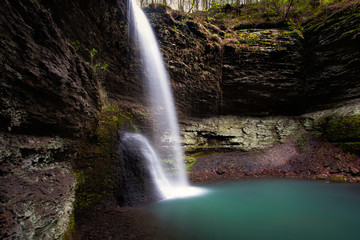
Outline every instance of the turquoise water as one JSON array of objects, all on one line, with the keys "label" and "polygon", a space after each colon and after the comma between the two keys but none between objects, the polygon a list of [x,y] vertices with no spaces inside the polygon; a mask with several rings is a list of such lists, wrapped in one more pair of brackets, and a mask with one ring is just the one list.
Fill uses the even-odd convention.
[{"label": "turquoise water", "polygon": [[298,180],[266,180],[250,180],[234,183],[211,185],[204,187],[209,191],[201,196],[190,198],[163,201],[149,207],[159,222],[169,229],[177,239],[196,240],[217,240],[282,239],[290,240],[301,239],[348,239],[360,239],[360,185],[354,184],[343,184]]}]

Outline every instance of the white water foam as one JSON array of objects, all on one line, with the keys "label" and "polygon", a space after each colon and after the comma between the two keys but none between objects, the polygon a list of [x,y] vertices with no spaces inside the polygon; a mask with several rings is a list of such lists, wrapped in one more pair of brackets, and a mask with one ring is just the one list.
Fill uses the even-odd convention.
[{"label": "white water foam", "polygon": [[180,186],[178,185],[174,186],[169,180],[164,172],[161,164],[161,160],[149,142],[144,136],[140,134],[130,133],[125,133],[122,139],[125,142],[130,140],[138,142],[141,147],[139,150],[144,158],[148,164],[147,166],[151,175],[152,179],[159,191],[162,195],[163,199],[167,199],[182,198],[191,197],[203,194],[206,191],[203,189],[198,187],[194,187],[187,185]]}]

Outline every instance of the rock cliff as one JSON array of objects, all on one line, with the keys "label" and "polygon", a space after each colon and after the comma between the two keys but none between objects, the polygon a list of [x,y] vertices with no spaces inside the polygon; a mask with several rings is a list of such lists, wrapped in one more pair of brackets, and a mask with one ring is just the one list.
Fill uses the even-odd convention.
[{"label": "rock cliff", "polygon": [[[124,37],[123,30],[112,31],[109,21],[121,21],[121,13],[117,15],[118,19],[111,19],[116,6],[119,12],[126,10],[115,2],[95,1],[2,1],[0,5],[0,29],[1,33],[0,68],[1,75],[0,102],[0,123],[1,207],[1,239],[59,239],[68,227],[73,211],[76,181],[74,171],[74,167],[79,160],[79,146],[83,142],[89,142],[88,133],[96,124],[99,111],[103,108],[100,82],[106,77],[114,79],[107,84],[115,84],[122,76],[113,77],[117,72],[109,76],[93,69],[97,63],[105,61],[114,67],[127,59],[111,61],[114,56],[100,52],[110,44],[121,52],[125,47],[121,48],[120,43]],[[95,59],[90,59],[89,50],[93,48],[97,49],[99,53]],[[117,40],[109,32],[120,34],[122,37]],[[106,39],[115,39],[111,43]],[[103,25],[108,27],[104,32]],[[117,88],[113,92],[115,96]]]},{"label": "rock cliff", "polygon": [[233,15],[225,15],[226,9],[212,14],[221,16],[216,21],[196,16],[192,18],[178,13],[160,5],[151,5],[146,10],[158,36],[172,82],[179,110],[193,117],[217,115],[298,115],[308,112],[344,105],[348,101],[358,99],[359,82],[358,78],[359,52],[358,15],[359,5],[357,1],[351,1],[351,4],[333,5],[301,26],[292,26],[281,24],[239,24],[235,26],[226,23],[227,18]]},{"label": "rock cliff", "polygon": [[[140,62],[133,45],[128,40],[126,1],[108,0],[92,1],[28,0],[10,1],[6,0],[0,3],[0,70],[1,74],[0,103],[0,126],[1,208],[0,213],[1,239],[57,239],[74,226],[73,207],[80,213],[104,200],[108,200],[124,193],[118,187],[122,180],[118,176],[122,159],[116,157],[118,129],[148,131],[148,115],[141,74],[138,70]],[[305,129],[337,145],[357,151],[359,140],[358,100],[359,96],[359,5],[357,0],[348,5],[334,6],[333,13],[324,12],[306,23],[303,35],[297,30],[281,25],[247,25],[227,26],[220,22],[206,21],[195,16],[188,16],[159,5],[153,5],[145,9],[157,34],[169,73],[181,122],[185,148],[190,153],[237,150],[242,151],[261,150],[275,145],[279,146]],[[340,170],[357,176],[354,160],[351,170]],[[297,168],[305,171],[312,166],[305,165]],[[338,171],[335,167],[325,171]]]},{"label": "rock cliff", "polygon": [[305,87],[306,97],[304,100],[309,109],[330,108],[335,105],[356,99],[358,101],[360,92],[359,90],[360,82],[359,78],[360,70],[358,66],[360,66],[360,58],[359,54],[360,48],[359,18],[360,4],[356,1],[345,4],[334,5],[309,21],[304,26],[304,35],[305,39],[304,46],[304,64],[306,71]]},{"label": "rock cliff", "polygon": [[1,239],[53,239],[61,237],[68,224],[73,207],[75,180],[71,164],[74,159],[73,138],[78,138],[81,133],[89,127],[96,115],[100,104],[97,85],[94,79],[94,75],[85,62],[74,54],[74,50],[52,18],[51,13],[36,1],[2,1],[1,6],[1,48],[0,59],[1,83],[0,94],[1,150],[0,154],[1,174]]}]

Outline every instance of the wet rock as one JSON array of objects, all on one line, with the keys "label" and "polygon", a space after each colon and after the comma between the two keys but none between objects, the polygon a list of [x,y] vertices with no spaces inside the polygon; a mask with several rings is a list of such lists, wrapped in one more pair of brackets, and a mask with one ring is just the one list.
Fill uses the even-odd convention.
[{"label": "wet rock", "polygon": [[[84,58],[77,54],[71,43],[75,37],[64,36],[64,22],[59,21],[59,15],[70,9],[67,1],[21,1],[1,1],[0,6],[1,35],[0,48],[0,70],[1,74],[0,101],[0,172],[1,215],[0,219],[1,239],[60,239],[67,229],[70,217],[72,215],[76,180],[74,176],[73,163],[76,158],[76,148],[81,136],[95,123],[100,106],[99,90],[96,75]],[[60,12],[55,10],[58,3],[63,4]],[[71,18],[74,24],[81,22]]]},{"label": "wet rock", "polygon": [[[206,34],[204,32],[206,31],[200,24],[193,21],[187,21],[186,24],[190,30],[192,32],[196,35],[202,38],[206,38]],[[200,28],[202,27],[203,29]]]},{"label": "wet rock", "polygon": [[150,172],[149,161],[148,157],[154,157],[149,155],[151,151],[145,143],[144,145],[144,139],[138,135],[125,134],[125,135],[120,134],[120,137],[118,143],[117,157],[120,165],[120,172],[121,174],[117,188],[117,200],[121,206],[139,206],[154,202],[162,198],[161,194],[158,189],[155,180]]}]

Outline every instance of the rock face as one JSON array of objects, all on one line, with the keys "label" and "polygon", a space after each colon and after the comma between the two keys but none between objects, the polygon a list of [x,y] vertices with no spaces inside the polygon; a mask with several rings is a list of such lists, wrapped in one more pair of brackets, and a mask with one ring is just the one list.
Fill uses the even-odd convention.
[{"label": "rock face", "polygon": [[210,40],[208,30],[198,23],[194,21],[187,19],[182,15],[162,6],[157,5],[153,5],[145,10],[150,21],[154,25],[154,29],[159,41],[164,58],[170,77],[175,100],[179,111],[181,115],[202,116],[210,116],[218,113],[221,102],[221,89],[220,91],[222,51],[220,45],[216,41]]},{"label": "rock face", "polygon": [[271,146],[276,143],[281,143],[288,137],[293,135],[302,128],[300,125],[295,119],[288,117],[273,117],[263,118],[245,117],[223,116],[221,117],[215,117],[204,119],[200,119],[188,121],[182,125],[182,131],[184,150],[190,153],[197,152],[218,152],[230,150],[233,151],[251,151],[263,149]]},{"label": "rock face", "polygon": [[73,174],[72,163],[75,159],[75,147],[81,136],[93,124],[100,107],[100,102],[98,85],[93,71],[85,61],[75,53],[74,47],[70,44],[59,27],[54,21],[52,14],[40,1],[1,1],[0,6],[1,35],[0,64],[1,79],[0,96],[0,152],[1,186],[0,190],[1,206],[1,234],[0,239],[57,239],[61,237],[67,228],[73,208],[76,181]]},{"label": "rock face", "polygon": [[359,78],[360,70],[358,66],[360,65],[360,39],[359,28],[360,20],[359,16],[360,6],[359,2],[353,1],[349,6],[346,4],[339,7],[335,6],[323,12],[305,25],[305,41],[304,45],[305,53],[305,67],[307,74],[305,89],[307,98],[303,99],[312,111],[316,105],[322,108],[328,108],[338,103],[360,98],[360,82]]},{"label": "rock face", "polygon": [[221,88],[222,94],[222,105],[221,114],[244,115],[267,115],[282,114],[293,115],[298,113],[304,109],[301,102],[303,86],[301,68],[301,64],[302,58],[301,54],[302,48],[298,35],[288,30],[271,28],[269,29],[239,29],[236,32],[240,39],[236,44],[230,42],[224,45]]},{"label": "rock face", "polygon": [[16,134],[0,133],[0,140],[1,187],[0,189],[1,201],[1,239],[57,239],[61,237],[63,233],[67,228],[70,216],[73,210],[73,204],[75,192],[75,178],[72,171],[71,163],[59,161],[61,159],[70,159],[68,141],[58,137],[44,137]]},{"label": "rock face", "polygon": [[140,134],[126,134],[119,139],[117,154],[120,159],[119,163],[121,171],[121,176],[119,181],[118,190],[119,193],[117,197],[119,204],[123,206],[139,206],[151,203],[161,199],[161,195],[157,188],[150,172],[148,156],[151,151],[148,146],[144,141],[146,141]]},{"label": "rock face", "polygon": [[[100,187],[107,183],[109,176],[103,176],[112,171],[110,163],[107,171],[101,169],[104,157],[112,163],[113,146],[109,146],[110,141],[104,142],[106,146],[97,148],[104,132],[97,130],[97,122],[101,111],[109,108],[111,113],[105,113],[101,120],[108,123],[108,130],[115,134],[121,124],[124,113],[128,110],[140,116],[144,111],[140,74],[135,74],[136,62],[132,64],[129,59],[137,57],[128,53],[126,2],[113,0],[105,1],[61,1],[57,0],[43,1],[1,1],[0,6],[0,28],[1,32],[0,67],[1,76],[0,99],[0,122],[1,150],[0,154],[1,182],[1,214],[0,219],[1,239],[56,239],[61,237],[66,230],[72,213],[75,194],[80,188],[96,192],[85,196],[77,193],[75,204],[88,205],[108,194],[112,186],[105,189]],[[76,181],[74,174],[79,182],[76,192],[74,186]],[[89,172],[94,176],[82,175]],[[86,146],[93,148],[86,152]],[[91,189],[94,185],[99,187]]]},{"label": "rock face", "polygon": [[333,144],[337,146],[346,152],[358,155],[360,155],[360,135],[359,131],[360,127],[360,123],[359,119],[360,113],[360,104],[357,102],[338,108],[304,114],[300,118],[306,130],[313,132],[316,136],[320,137]]},{"label": "rock face", "polygon": [[[146,11],[156,31],[170,75],[178,107],[180,111],[194,117],[207,117],[215,114],[234,115],[299,115],[304,113],[343,105],[350,100],[359,99],[359,85],[358,77],[359,53],[359,37],[358,30],[359,18],[356,14],[360,6],[355,2],[350,6],[334,7],[323,14],[306,23],[303,35],[298,29],[290,30],[286,25],[276,24],[240,25],[232,27],[223,26],[220,22],[217,27],[207,20],[195,21],[159,5],[151,5]],[[325,15],[330,11],[337,13]]]},{"label": "rock face", "polygon": [[50,13],[34,1],[21,1],[13,2],[3,1],[1,5],[1,29],[2,35],[0,60],[1,60],[0,70],[2,74],[0,98],[1,118],[1,131],[25,131],[31,134],[40,134],[57,133],[63,136],[71,136],[89,127],[90,120],[95,116],[99,102],[97,85],[92,72],[85,62],[75,55],[71,46],[66,40],[52,19]]}]

